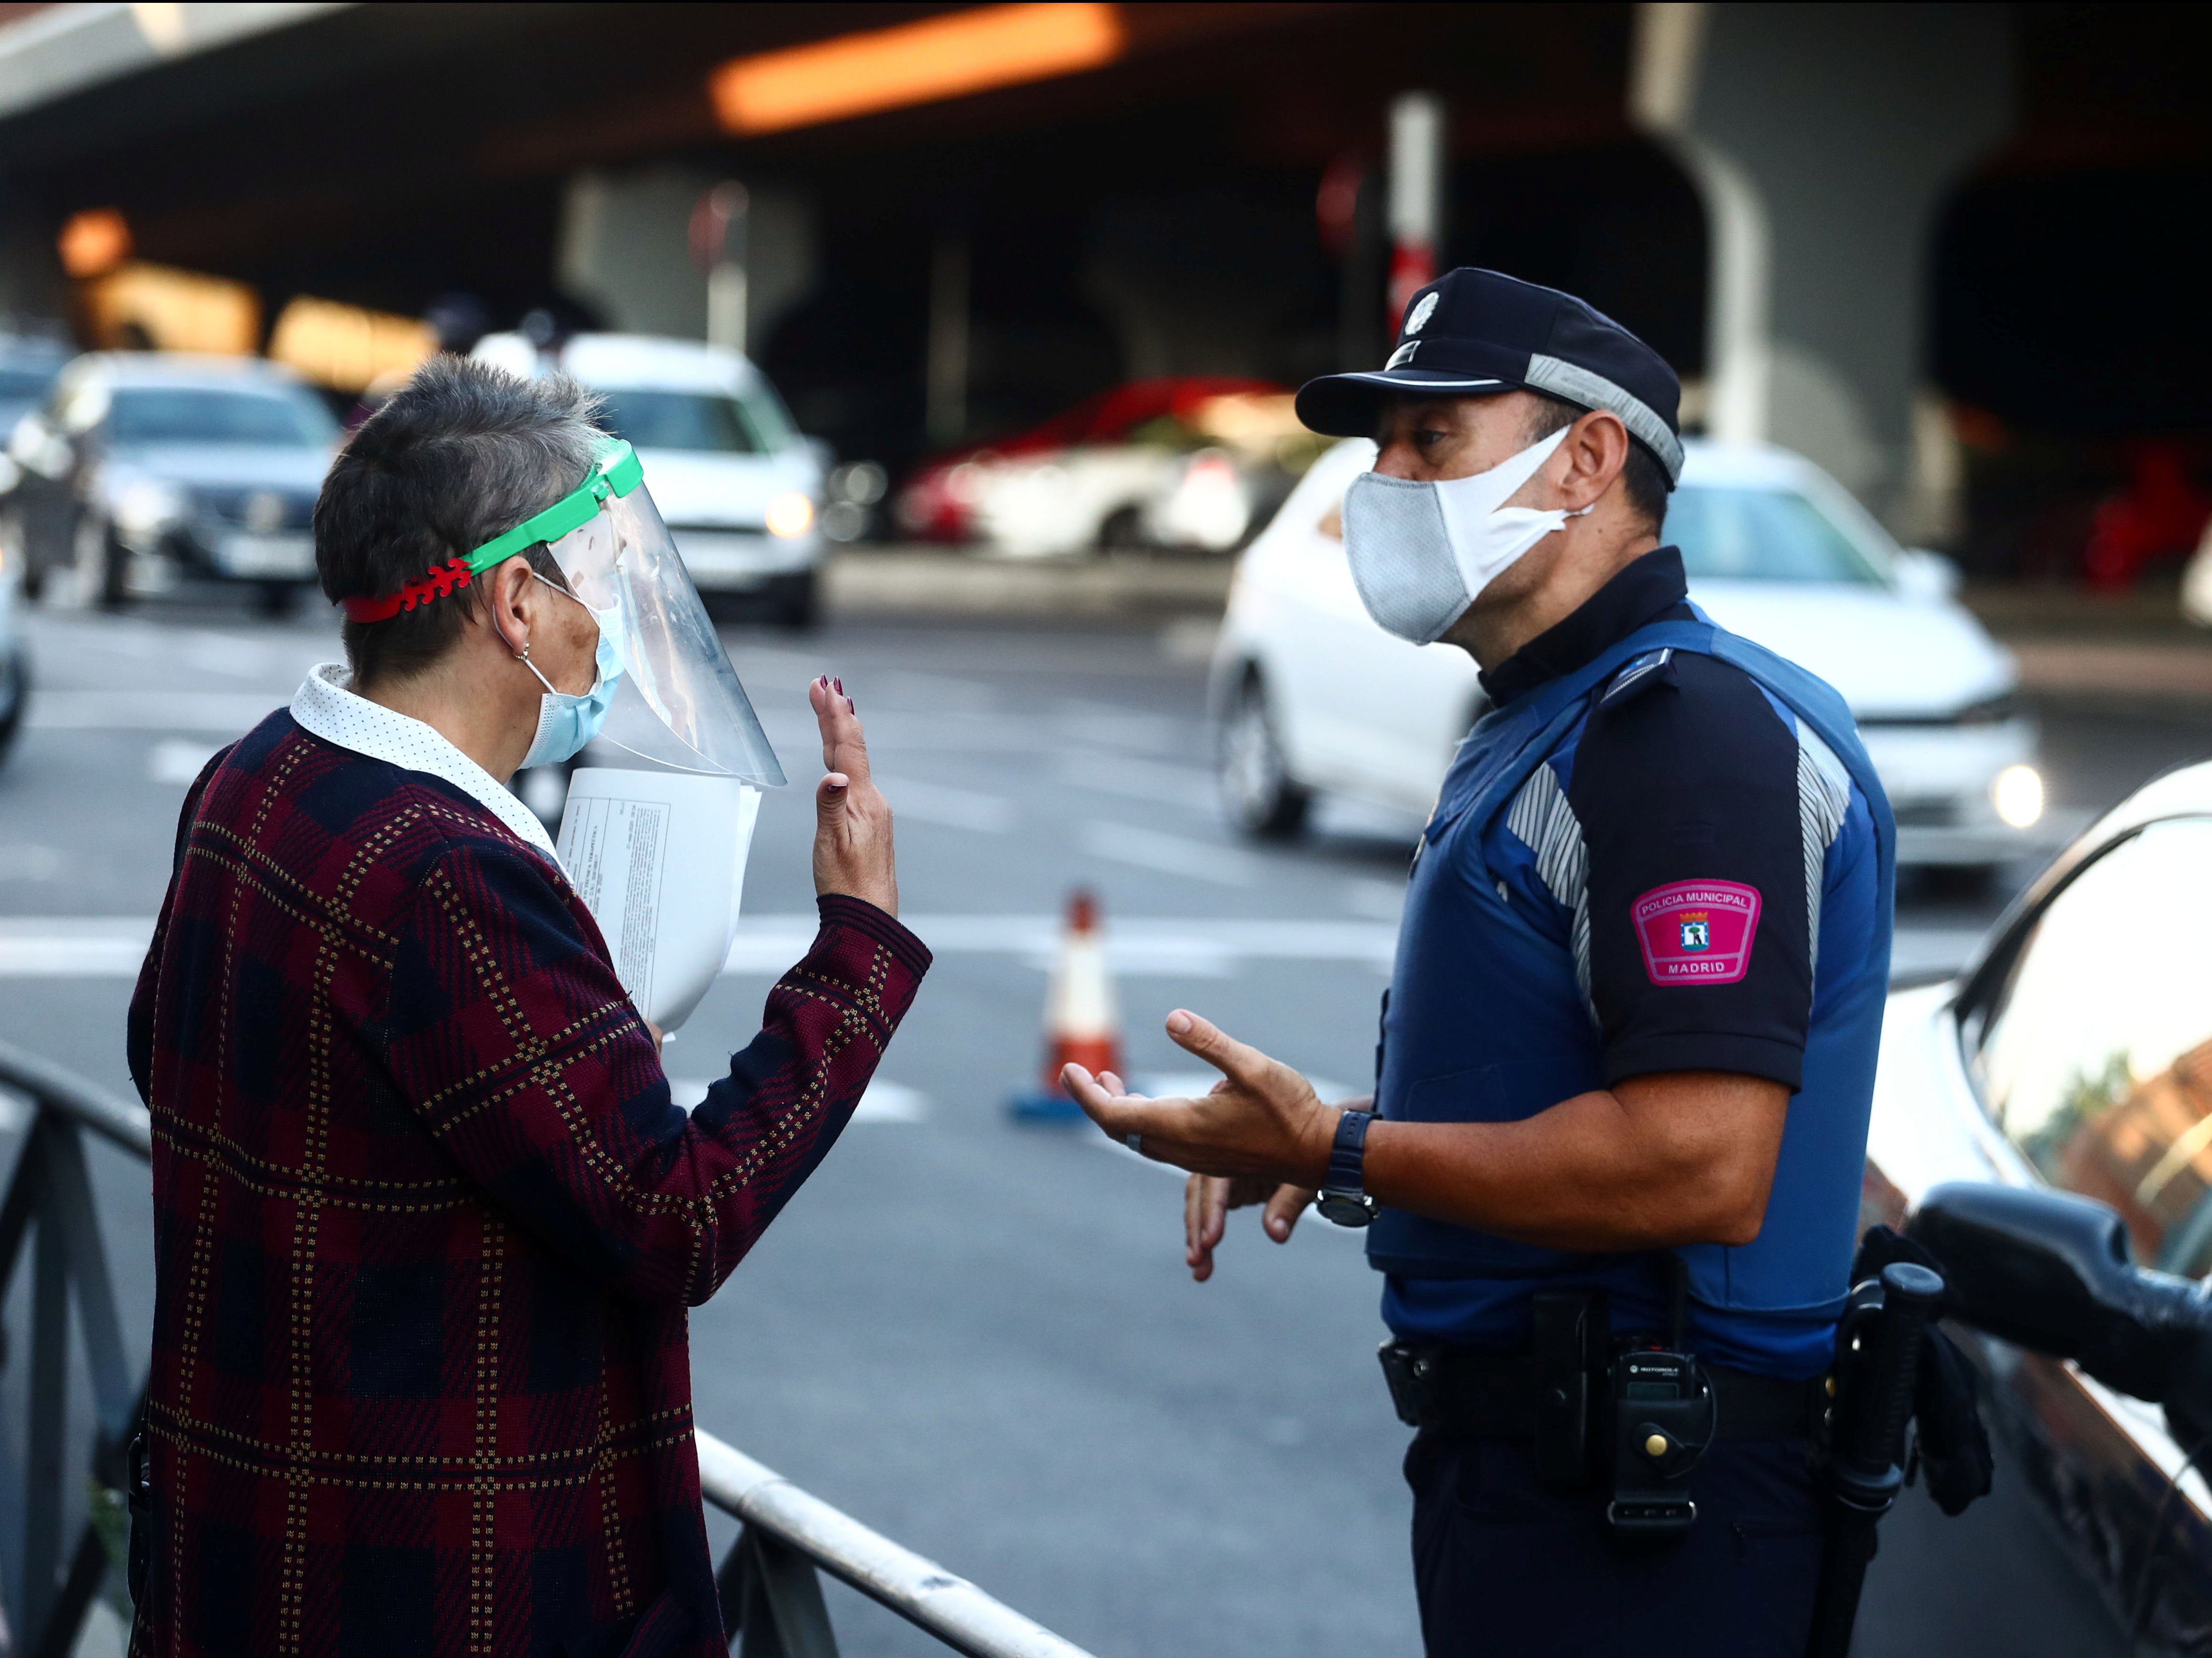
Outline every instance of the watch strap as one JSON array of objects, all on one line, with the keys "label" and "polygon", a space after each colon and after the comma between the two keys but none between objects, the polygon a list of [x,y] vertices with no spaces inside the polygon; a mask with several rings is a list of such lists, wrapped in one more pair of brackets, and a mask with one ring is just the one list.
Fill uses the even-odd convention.
[{"label": "watch strap", "polygon": [[1366,1134],[1374,1117],[1372,1112],[1346,1108],[1340,1115],[1333,1142],[1323,1190],[1331,1193],[1364,1195],[1364,1146]]}]

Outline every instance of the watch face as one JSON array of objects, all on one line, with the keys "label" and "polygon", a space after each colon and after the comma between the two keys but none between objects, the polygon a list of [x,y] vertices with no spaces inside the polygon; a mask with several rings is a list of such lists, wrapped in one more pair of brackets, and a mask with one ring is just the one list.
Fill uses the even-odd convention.
[{"label": "watch face", "polygon": [[1365,1227],[1375,1218],[1375,1207],[1371,1199],[1350,1193],[1324,1192],[1316,1199],[1315,1206],[1323,1218],[1337,1224],[1350,1227]]}]

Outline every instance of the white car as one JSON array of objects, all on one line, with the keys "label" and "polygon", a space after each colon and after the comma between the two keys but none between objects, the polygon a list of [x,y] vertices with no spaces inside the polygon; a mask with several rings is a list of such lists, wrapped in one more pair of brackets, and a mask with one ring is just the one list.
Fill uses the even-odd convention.
[{"label": "white car", "polygon": [[[1960,1181],[2093,1198],[2116,1211],[2135,1260],[2206,1289],[2212,1286],[2212,763],[2197,763],[2149,783],[2064,851],[1998,921],[1977,957],[1957,980],[1893,993],[1885,1014],[1861,1220],[1899,1227],[1936,1186]],[[1991,1342],[1984,1351],[1991,1378],[1990,1424],[2014,1465],[1999,1473],[2050,1511],[2051,1529],[2092,1578],[2114,1624],[2089,1649],[2203,1653],[2212,1623],[2212,1440],[2190,1467],[2172,1412],[2122,1394],[2066,1361]],[[2212,1365],[2195,1375],[2195,1411],[2212,1410]],[[2066,1296],[2048,1284],[2035,1298],[2057,1318]]]},{"label": "white car", "polygon": [[[1986,868],[2051,845],[2037,829],[2045,812],[2034,722],[2017,708],[2015,665],[1954,597],[1955,574],[1937,555],[1902,550],[1847,493],[1808,461],[1783,450],[1692,443],[1662,538],[1682,549],[1692,598],[1719,623],[1795,661],[1832,684],[1850,705],[1898,817],[1901,862]],[[1211,689],[1222,799],[1233,821],[1257,835],[1295,834],[1316,793],[1336,793],[1418,814],[1431,806],[1456,744],[1486,705],[1472,659],[1455,645],[1410,646],[1382,630],[1366,614],[1352,580],[1340,534],[1343,491],[1376,456],[1372,443],[1353,439],[1322,456],[1241,558],[1213,662]]]},{"label": "white car", "polygon": [[734,352],[684,339],[587,332],[568,338],[554,357],[517,332],[487,336],[471,355],[528,377],[556,366],[604,397],[608,428],[632,443],[643,463],[651,492],[696,584],[711,604],[717,594],[757,595],[787,626],[810,626],[817,614],[824,544],[819,525],[823,479],[820,456],[797,432],[774,388],[751,361]]}]

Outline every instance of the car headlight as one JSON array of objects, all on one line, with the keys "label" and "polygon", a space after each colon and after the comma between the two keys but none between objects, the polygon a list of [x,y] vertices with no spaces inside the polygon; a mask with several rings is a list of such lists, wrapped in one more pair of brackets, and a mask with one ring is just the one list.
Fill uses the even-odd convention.
[{"label": "car headlight", "polygon": [[184,492],[173,484],[149,479],[133,482],[121,489],[115,497],[112,514],[116,527],[126,536],[143,538],[158,536],[185,516],[190,505]]},{"label": "car headlight", "polygon": [[1998,816],[2008,826],[2025,829],[2038,822],[2045,809],[2045,784],[2035,767],[2018,763],[2002,769],[1991,782],[1990,797]]},{"label": "car headlight", "polygon": [[805,495],[796,490],[779,495],[770,504],[766,513],[766,528],[778,537],[791,538],[804,534],[813,524],[815,514],[814,502]]}]

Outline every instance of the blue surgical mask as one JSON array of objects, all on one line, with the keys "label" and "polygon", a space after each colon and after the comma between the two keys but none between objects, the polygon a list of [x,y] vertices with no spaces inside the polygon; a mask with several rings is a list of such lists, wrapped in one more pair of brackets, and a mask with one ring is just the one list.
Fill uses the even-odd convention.
[{"label": "blue surgical mask", "polygon": [[[537,732],[520,764],[522,768],[565,762],[585,748],[603,727],[624,668],[621,611],[618,606],[602,610],[586,605],[599,626],[599,637],[594,657],[598,679],[590,691],[578,695],[558,692],[526,654],[521,659],[545,687]],[[583,600],[550,582],[544,584],[581,604]]]}]

